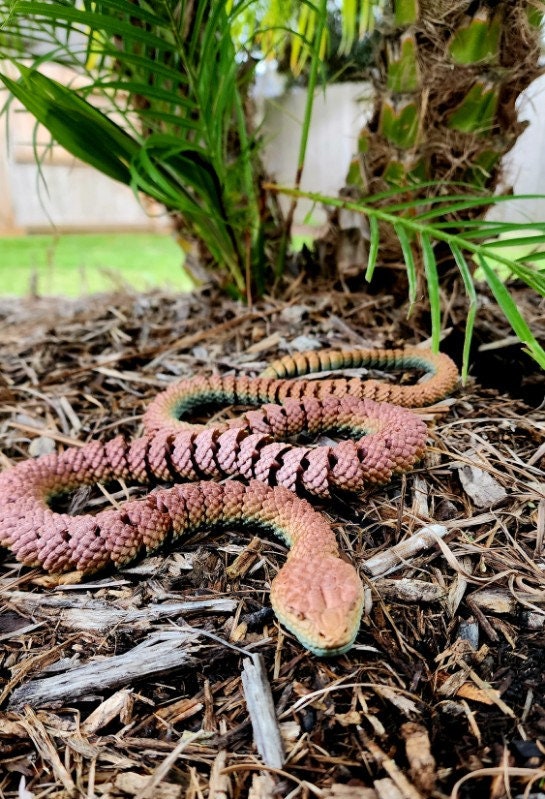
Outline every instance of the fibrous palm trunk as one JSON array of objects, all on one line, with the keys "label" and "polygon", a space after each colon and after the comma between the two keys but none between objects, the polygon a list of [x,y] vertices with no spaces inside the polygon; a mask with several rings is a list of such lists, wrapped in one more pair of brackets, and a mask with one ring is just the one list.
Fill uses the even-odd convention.
[{"label": "fibrous palm trunk", "polygon": [[[385,4],[380,26],[382,34],[376,56],[374,75],[376,97],[372,119],[358,137],[358,150],[348,171],[346,191],[351,197],[372,195],[395,188],[413,187],[411,198],[448,194],[468,194],[472,190],[495,193],[501,177],[501,159],[511,148],[524,128],[517,118],[516,101],[520,94],[541,72],[539,65],[542,20],[545,7],[543,0],[391,0]],[[391,229],[385,228],[382,235],[381,260],[399,259],[399,244]],[[463,219],[484,213],[482,207],[463,211]],[[354,274],[366,266],[361,263],[344,264]],[[439,181],[439,185],[418,188],[417,183]]]}]

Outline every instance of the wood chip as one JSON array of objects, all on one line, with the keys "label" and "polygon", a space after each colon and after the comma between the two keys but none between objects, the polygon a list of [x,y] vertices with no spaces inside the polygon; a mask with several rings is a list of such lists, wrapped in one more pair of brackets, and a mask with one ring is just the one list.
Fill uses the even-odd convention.
[{"label": "wood chip", "polygon": [[73,669],[65,674],[35,680],[19,687],[11,694],[10,707],[19,708],[26,704],[41,705],[60,700],[67,701],[84,696],[93,696],[105,689],[125,685],[129,682],[140,679],[150,674],[158,674],[166,670],[184,665],[188,665],[191,661],[192,644],[198,636],[198,632],[190,631],[176,631],[174,636],[170,636],[165,640],[161,640],[161,634],[152,634],[145,641],[123,654],[87,664]]},{"label": "wood chip", "polygon": [[0,737],[7,738],[12,738],[25,737],[27,734],[26,728],[22,721],[17,720],[7,717],[4,713],[0,713]]},{"label": "wood chip", "polygon": [[517,604],[515,599],[506,588],[499,586],[486,587],[472,593],[471,598],[472,602],[483,612],[489,612],[500,615],[511,614],[515,612]]},{"label": "wood chip", "polygon": [[387,579],[383,578],[376,581],[374,585],[381,596],[386,599],[410,603],[415,603],[430,604],[440,602],[445,596],[445,590],[442,586],[422,580],[406,578],[394,579]]},{"label": "wood chip", "polygon": [[209,789],[209,799],[230,799],[232,796],[232,788],[230,776],[223,772],[227,763],[227,754],[225,750],[220,750],[214,760],[210,774]]},{"label": "wood chip", "polygon": [[263,659],[260,655],[253,655],[251,659],[245,658],[242,675],[242,684],[254,735],[255,745],[264,764],[274,768],[282,768],[284,761],[284,755],[282,741],[275,710],[272,694]]},{"label": "wood chip", "polygon": [[473,568],[472,560],[468,557],[460,559],[460,570],[455,572],[454,578],[448,592],[447,601],[447,606],[450,617],[454,617],[466,593],[468,586],[468,575],[471,575]]},{"label": "wood chip", "polygon": [[248,799],[277,799],[276,784],[274,780],[270,774],[255,774],[252,778],[252,782],[248,794]]},{"label": "wood chip", "polygon": [[356,784],[347,784],[337,783],[332,785],[329,789],[324,792],[324,799],[378,799],[378,795],[375,789]]},{"label": "wood chip", "polygon": [[426,519],[429,517],[428,491],[428,485],[425,479],[419,475],[415,475],[413,479],[413,496],[412,511],[417,518]]},{"label": "wood chip", "polygon": [[387,774],[391,782],[387,787],[382,780],[374,782],[374,786],[380,799],[392,799],[396,794],[396,790],[401,799],[422,799],[422,795],[417,789],[408,779],[393,759],[386,754],[377,743],[363,735],[366,747],[375,761]]},{"label": "wood chip", "polygon": [[54,439],[47,436],[41,435],[32,439],[29,445],[28,450],[29,456],[34,457],[51,454],[56,451],[56,445]]},{"label": "wood chip", "polygon": [[281,341],[281,335],[277,332],[275,332],[246,348],[246,353],[253,355],[258,354],[273,348],[278,347]]},{"label": "wood chip", "polygon": [[54,776],[63,786],[67,792],[71,797],[76,791],[76,786],[66,768],[61,761],[56,748],[52,740],[45,727],[31,707],[27,705],[24,712],[24,718],[23,723],[27,730],[28,734],[34,743],[37,750],[49,767]]},{"label": "wood chip", "polygon": [[374,578],[391,572],[404,566],[416,555],[434,546],[438,538],[444,537],[448,531],[446,526],[435,524],[430,524],[419,529],[411,536],[392,547],[381,552],[365,561],[363,565],[364,570]]},{"label": "wood chip", "polygon": [[411,722],[402,723],[400,730],[405,742],[405,750],[409,766],[411,777],[416,786],[424,795],[428,795],[435,789],[436,779],[436,762],[431,752],[431,744],[427,729],[422,724]]},{"label": "wood chip", "polygon": [[226,572],[229,579],[235,579],[244,576],[251,568],[258,559],[261,550],[263,545],[260,537],[254,536],[247,546],[227,568]]},{"label": "wood chip", "polygon": [[132,703],[132,695],[131,690],[123,689],[116,692],[98,706],[85,720],[81,725],[81,733],[92,734],[96,732],[109,724],[113,719],[126,713],[128,705]]},{"label": "wood chip", "polygon": [[460,481],[466,493],[472,500],[477,508],[492,508],[504,501],[507,496],[507,492],[499,482],[488,472],[475,465],[465,464],[458,468],[458,473]]},{"label": "wood chip", "polygon": [[116,789],[130,796],[139,797],[153,797],[155,799],[182,799],[184,792],[183,786],[172,783],[164,782],[152,785],[152,777],[142,775],[135,772],[125,772],[117,775],[114,781],[114,785]]},{"label": "wood chip", "polygon": [[158,718],[163,720],[169,724],[173,725],[192,717],[200,712],[204,707],[204,703],[193,698],[187,698],[185,697],[173,703],[157,709],[154,714]]},{"label": "wood chip", "polygon": [[409,799],[403,791],[396,785],[395,781],[389,778],[383,778],[381,779],[374,780],[374,792],[378,799]]},{"label": "wood chip", "polygon": [[376,694],[389,702],[408,718],[413,718],[421,715],[421,711],[415,701],[399,691],[384,685],[374,684],[373,688]]}]

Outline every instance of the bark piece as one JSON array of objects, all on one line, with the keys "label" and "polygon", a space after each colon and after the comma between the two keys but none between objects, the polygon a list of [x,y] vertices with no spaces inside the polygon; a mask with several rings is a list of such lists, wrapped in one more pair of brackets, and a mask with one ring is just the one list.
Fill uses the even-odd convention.
[{"label": "bark piece", "polygon": [[43,617],[55,617],[56,623],[72,629],[97,632],[103,632],[122,626],[129,626],[133,629],[147,629],[152,622],[165,618],[172,619],[181,615],[198,612],[227,613],[234,613],[237,605],[236,600],[220,597],[216,598],[166,602],[158,604],[149,604],[141,608],[120,608],[108,602],[92,599],[87,596],[50,596],[26,592],[12,591],[9,600],[16,606]]},{"label": "bark piece", "polygon": [[472,464],[465,464],[458,469],[459,479],[466,493],[472,500],[476,507],[481,508],[491,508],[497,505],[507,497],[507,492],[499,482],[493,478],[491,474]]},{"label": "bark piece", "polygon": [[416,786],[425,794],[431,793],[435,789],[436,775],[436,762],[431,752],[431,746],[428,732],[423,725],[412,722],[406,722],[401,727],[401,732],[405,740],[405,748],[411,777]]},{"label": "bark piece", "polygon": [[252,726],[257,750],[265,765],[278,769],[282,768],[284,760],[284,754],[281,737],[269,682],[266,673],[263,658],[259,655],[253,655],[251,659],[245,659],[242,675],[242,684]]},{"label": "bark piece", "polygon": [[124,654],[96,662],[91,662],[71,670],[64,674],[35,680],[16,689],[11,696],[10,708],[18,708],[24,705],[38,706],[57,701],[66,701],[90,695],[95,695],[103,690],[124,685],[147,675],[154,675],[183,665],[188,666],[192,661],[191,644],[199,634],[193,631],[175,631],[175,635],[155,634]]},{"label": "bark piece", "polygon": [[373,577],[377,577],[401,568],[411,558],[423,551],[433,547],[437,538],[443,538],[448,532],[446,526],[435,524],[429,524],[416,531],[413,535],[390,548],[368,559],[364,564],[365,571]]}]

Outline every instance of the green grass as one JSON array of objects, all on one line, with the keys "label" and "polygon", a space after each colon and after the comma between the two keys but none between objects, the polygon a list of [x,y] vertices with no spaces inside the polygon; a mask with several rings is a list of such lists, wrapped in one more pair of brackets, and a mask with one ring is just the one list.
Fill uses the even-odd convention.
[{"label": "green grass", "polygon": [[0,295],[25,296],[31,291],[43,296],[57,295],[74,296],[123,288],[139,291],[161,286],[178,291],[189,291],[193,283],[183,269],[183,253],[171,236],[163,234],[133,233],[114,234],[56,235],[33,235],[0,239]]}]

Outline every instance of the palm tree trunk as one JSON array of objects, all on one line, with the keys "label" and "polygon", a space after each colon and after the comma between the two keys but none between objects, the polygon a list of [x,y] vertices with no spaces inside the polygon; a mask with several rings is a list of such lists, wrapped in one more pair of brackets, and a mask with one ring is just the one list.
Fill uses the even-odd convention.
[{"label": "palm tree trunk", "polygon": [[[352,197],[371,195],[397,188],[411,187],[411,198],[480,191],[493,194],[501,181],[501,159],[511,148],[525,127],[517,118],[516,101],[520,94],[540,73],[540,27],[545,7],[541,0],[490,0],[482,2],[461,0],[389,0],[381,25],[381,43],[376,56],[374,78],[376,97],[372,119],[360,134],[357,152],[349,168],[345,192]],[[400,260],[399,243],[390,227],[382,231],[381,260]],[[346,260],[342,213],[336,218]],[[481,206],[477,211],[464,210],[459,217],[465,219],[484,213]],[[352,274],[365,268],[358,257],[351,265]],[[427,181],[440,181],[435,187],[418,188],[418,184]]]}]

